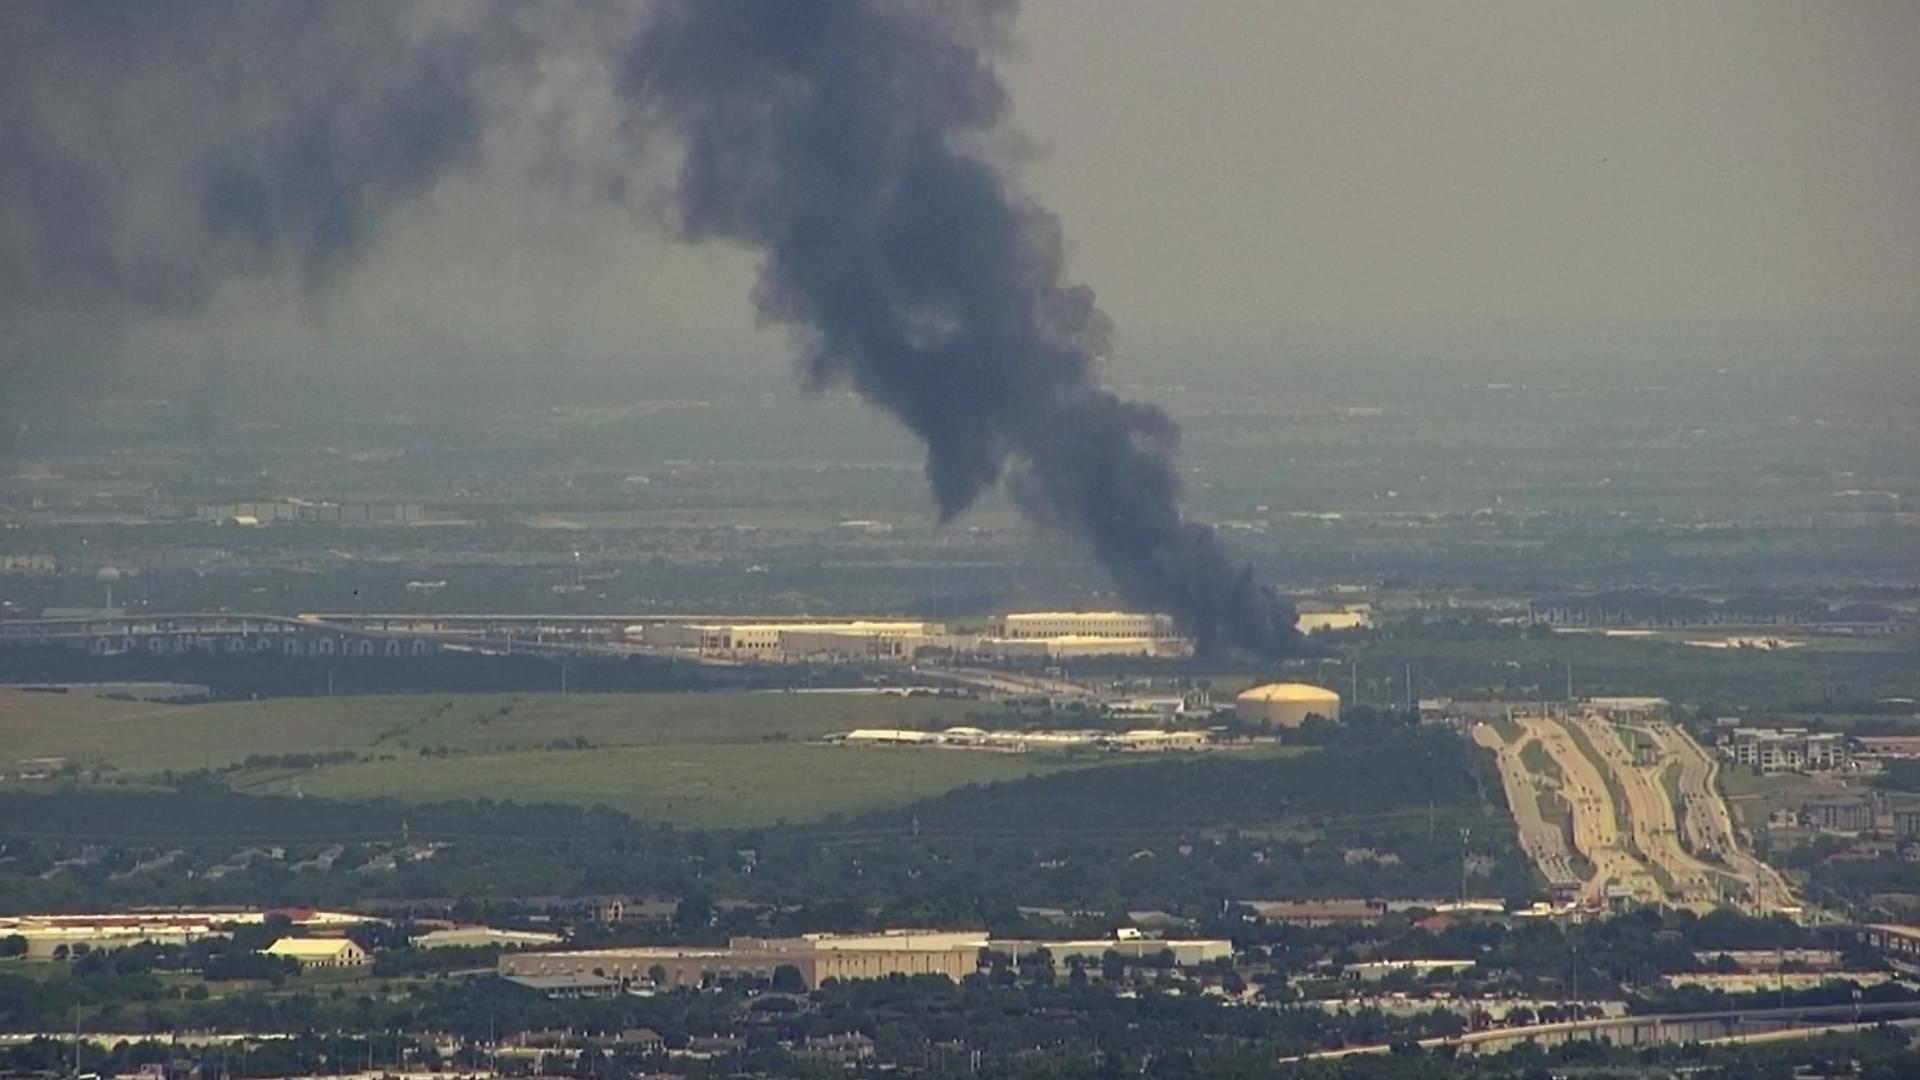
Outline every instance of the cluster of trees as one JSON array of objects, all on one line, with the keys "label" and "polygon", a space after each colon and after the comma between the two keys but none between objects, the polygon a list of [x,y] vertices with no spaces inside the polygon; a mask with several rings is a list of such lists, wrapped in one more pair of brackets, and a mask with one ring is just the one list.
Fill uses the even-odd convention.
[{"label": "cluster of trees", "polygon": [[[876,1063],[907,1064],[926,1076],[1168,1075],[1178,1077],[1271,1075],[1275,1058],[1344,1045],[1393,1043],[1393,1055],[1295,1067],[1295,1075],[1355,1080],[1549,1075],[1568,1066],[1685,1068],[1710,1075],[1785,1078],[1797,1067],[1838,1060],[1858,1063],[1861,1080],[1913,1076],[1920,1060],[1901,1034],[1873,1032],[1769,1047],[1711,1048],[1696,1046],[1631,1049],[1583,1041],[1548,1050],[1530,1046],[1485,1059],[1419,1050],[1415,1040],[1460,1033],[1464,1019],[1445,1011],[1395,1018],[1370,1010],[1335,1015],[1316,1009],[1244,1009],[1198,995],[1145,991],[1125,998],[1082,980],[897,979],[830,985],[806,995],[760,987],[556,1002],[496,979],[415,984],[405,996],[378,997],[345,993],[246,994],[195,1002],[154,997],[110,1017],[97,1008],[88,1026],[128,1032],[127,1041],[109,1048],[80,1047],[80,1068],[110,1076],[158,1063],[248,1077],[314,1074],[361,1061],[474,1069],[490,1063],[489,1045],[529,1031],[567,1031],[568,1074],[624,1079],[665,1065],[657,1051],[618,1044],[618,1033],[644,1026],[659,1032],[668,1048],[685,1048],[696,1038],[726,1036],[716,1060],[677,1063],[676,1069],[718,1075],[757,1071],[796,1076],[839,1075],[839,1067],[807,1060],[786,1050],[816,1038],[858,1032],[872,1039]],[[71,1043],[43,1038],[0,1050],[0,1070],[15,1073],[64,1070],[74,1059]],[[141,1034],[189,1027],[202,1030],[291,1032],[295,1037],[202,1047],[167,1045]],[[442,1032],[462,1045],[445,1063],[431,1046]],[[44,992],[7,984],[0,1002]]]}]

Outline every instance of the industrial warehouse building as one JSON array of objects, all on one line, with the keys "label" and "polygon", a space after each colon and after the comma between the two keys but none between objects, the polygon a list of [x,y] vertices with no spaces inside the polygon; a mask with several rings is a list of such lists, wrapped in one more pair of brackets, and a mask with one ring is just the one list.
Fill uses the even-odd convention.
[{"label": "industrial warehouse building", "polygon": [[[235,925],[261,925],[269,914],[262,911],[210,911],[164,910],[123,913],[73,914],[30,914],[0,917],[0,938],[17,936],[27,941],[27,956],[41,959],[83,948],[96,951],[110,951],[142,944],[183,945],[207,936],[227,937]],[[366,921],[365,917],[346,913],[293,910],[277,913],[289,916],[295,926],[307,928],[335,928]]]},{"label": "industrial warehouse building", "polygon": [[796,659],[813,657],[855,659],[906,659],[925,646],[948,643],[946,627],[939,623],[915,621],[816,622],[660,623],[637,628],[646,644],[735,658]]},{"label": "industrial warehouse building", "polygon": [[79,948],[107,951],[143,944],[183,945],[207,936],[227,936],[230,922],[217,913],[179,913],[27,916],[0,918],[0,938],[17,936],[25,940],[28,958],[44,959]]},{"label": "industrial warehouse building", "polygon": [[1179,638],[1146,638],[1076,634],[1051,637],[1025,638],[988,637],[979,641],[978,650],[981,654],[1001,659],[1031,658],[1052,660],[1099,657],[1177,657],[1191,654],[1191,643]]},{"label": "industrial warehouse building", "polygon": [[990,619],[987,636],[977,643],[978,652],[1001,659],[1028,658],[1050,660],[1103,657],[1176,657],[1190,654],[1192,644],[1179,636],[1170,615],[1114,611],[1094,612],[1055,612],[1010,613]]},{"label": "industrial warehouse building", "polygon": [[1065,964],[1073,959],[1097,964],[1110,952],[1127,959],[1139,961],[1168,956],[1175,967],[1190,967],[1232,958],[1233,942],[1223,939],[1166,940],[1141,937],[1038,941],[1030,940],[996,939],[990,943],[990,949],[1014,957],[1029,955],[1044,948],[1056,964]]},{"label": "industrial warehouse building", "polygon": [[896,930],[856,935],[812,934],[789,938],[734,937],[727,948],[638,947],[502,955],[497,972],[509,978],[572,976],[598,976],[626,983],[653,981],[668,987],[696,987],[742,977],[772,980],[776,968],[792,966],[809,989],[819,987],[826,979],[847,980],[938,974],[957,982],[978,971],[982,950],[989,949],[1018,958],[1045,948],[1057,964],[1074,957],[1095,963],[1111,951],[1133,960],[1149,960],[1168,954],[1177,966],[1188,967],[1232,956],[1232,943],[1224,940],[1161,940],[1136,936],[1078,941],[990,940],[983,931]]},{"label": "industrial warehouse building", "polygon": [[499,959],[498,973],[507,976],[596,974],[627,982],[652,980],[669,987],[696,987],[734,978],[772,979],[777,968],[792,966],[808,988],[816,988],[827,979],[845,980],[883,978],[895,975],[943,975],[957,982],[977,970],[980,950],[988,944],[981,931],[924,931],[914,930],[862,935],[808,935],[790,938],[734,937],[727,948],[632,947],[563,952],[505,954]]},{"label": "industrial warehouse building", "polygon": [[1234,709],[1243,722],[1275,728],[1298,728],[1309,716],[1316,715],[1332,720],[1339,720],[1341,700],[1337,693],[1317,686],[1298,683],[1273,683],[1250,688],[1237,696]]},{"label": "industrial warehouse building", "polygon": [[989,637],[1010,640],[1082,637],[1125,639],[1170,639],[1178,636],[1171,616],[1165,614],[1107,611],[1103,612],[1042,612],[1012,613],[996,617],[990,622]]}]

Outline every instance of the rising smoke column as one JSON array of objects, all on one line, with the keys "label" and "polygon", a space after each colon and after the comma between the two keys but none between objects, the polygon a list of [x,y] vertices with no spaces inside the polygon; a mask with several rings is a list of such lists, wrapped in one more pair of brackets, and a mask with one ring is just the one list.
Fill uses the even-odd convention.
[{"label": "rising smoke column", "polygon": [[663,2],[629,56],[625,85],[640,109],[677,132],[684,149],[676,205],[688,238],[738,241],[764,253],[755,299],[763,319],[793,331],[807,378],[815,385],[849,385],[897,416],[926,442],[928,478],[943,520],[957,515],[1006,474],[1023,508],[1084,538],[1130,604],[1170,612],[1206,651],[1231,646],[1269,657],[1299,650],[1292,609],[1261,588],[1227,555],[1211,528],[1183,517],[1172,460],[1179,430],[1158,408],[1121,399],[1098,384],[1094,365],[1109,345],[1110,325],[1088,289],[1067,282],[1058,220],[1013,190],[986,150],[1004,139],[1009,100],[990,63],[1014,7],[1002,2],[956,17],[951,8],[858,0],[721,2]]}]

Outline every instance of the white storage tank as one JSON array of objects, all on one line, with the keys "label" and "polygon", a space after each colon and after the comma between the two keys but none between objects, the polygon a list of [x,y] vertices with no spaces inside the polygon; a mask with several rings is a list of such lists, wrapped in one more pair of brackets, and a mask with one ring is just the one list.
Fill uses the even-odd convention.
[{"label": "white storage tank", "polygon": [[1278,728],[1292,728],[1300,726],[1311,715],[1318,715],[1334,721],[1339,719],[1341,699],[1337,693],[1317,686],[1298,683],[1273,683],[1253,687],[1238,695],[1235,702],[1236,712],[1243,721]]}]

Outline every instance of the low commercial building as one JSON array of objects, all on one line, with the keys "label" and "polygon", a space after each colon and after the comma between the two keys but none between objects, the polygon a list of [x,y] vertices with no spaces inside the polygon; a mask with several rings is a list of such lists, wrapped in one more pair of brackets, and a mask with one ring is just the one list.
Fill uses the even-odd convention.
[{"label": "low commercial building", "polygon": [[1812,990],[1818,989],[1830,982],[1841,980],[1865,987],[1879,985],[1893,978],[1892,973],[1867,971],[1843,972],[1774,972],[1715,973],[1675,973],[1662,975],[1661,980],[1669,988],[1689,987],[1730,994],[1744,994]]},{"label": "low commercial building", "polygon": [[181,945],[209,936],[227,936],[235,925],[261,925],[271,914],[287,917],[295,927],[309,928],[345,926],[369,921],[369,916],[302,909],[271,912],[259,910],[203,910],[170,909],[109,913],[61,914],[29,914],[0,917],[0,938],[19,936],[27,941],[29,957],[50,958],[63,948],[69,953],[82,946],[89,950],[114,950],[140,944]]},{"label": "low commercial building", "polygon": [[1837,970],[1843,962],[1839,951],[1828,949],[1794,949],[1718,950],[1695,951],[1695,957],[1701,964],[1712,967],[1729,964],[1744,972],[1778,971],[1784,968],[1797,968],[1810,971]]},{"label": "low commercial building", "polygon": [[621,991],[621,985],[618,980],[588,973],[569,972],[556,974],[512,975],[503,976],[509,982],[552,999],[561,1000],[613,997]]},{"label": "low commercial building", "polygon": [[1370,628],[1373,624],[1371,605],[1361,604],[1329,607],[1321,605],[1302,605],[1296,617],[1295,628],[1300,633],[1309,634],[1321,631],[1333,631]]},{"label": "low commercial building", "polygon": [[557,952],[527,952],[502,955],[497,970],[509,976],[588,974],[630,983],[647,981],[670,987],[697,987],[740,978],[772,980],[781,967],[792,967],[806,987],[815,988],[828,979],[842,980],[884,978],[892,976],[942,975],[957,982],[977,970],[979,951],[988,944],[983,932],[906,930],[864,935],[808,935],[790,938],[734,938],[726,948],[633,947]]},{"label": "low commercial building", "polygon": [[1114,657],[1169,658],[1190,655],[1192,644],[1184,639],[1169,636],[1157,638],[1110,635],[1072,634],[1055,636],[1014,638],[988,637],[979,641],[977,650],[983,655],[1005,660],[1028,659],[1060,660],[1065,659]]},{"label": "low commercial building", "polygon": [[1104,743],[1113,749],[1143,751],[1150,750],[1190,750],[1202,748],[1207,744],[1209,736],[1205,731],[1189,730],[1138,729],[1105,737]]},{"label": "low commercial building", "polygon": [[27,942],[27,957],[41,959],[68,955],[77,950],[110,951],[142,944],[183,945],[208,936],[226,936],[231,923],[247,919],[241,915],[227,920],[217,913],[182,913],[18,916],[0,918],[0,938],[19,936]]},{"label": "low commercial building", "polygon": [[566,939],[560,934],[535,931],[503,929],[484,926],[466,926],[438,929],[412,938],[412,946],[423,949],[499,946],[509,948],[528,948],[549,947],[561,944]]},{"label": "low commercial building", "polygon": [[[924,646],[949,643],[945,626],[939,622],[858,620],[842,622],[765,622],[663,623],[637,627],[646,644],[732,658],[779,660],[815,658],[858,659],[907,659]],[[627,633],[632,636],[636,628],[628,627]]]},{"label": "low commercial building", "polygon": [[1843,832],[1861,832],[1873,830],[1875,826],[1874,806],[1869,799],[1858,796],[1836,796],[1812,800],[1802,804],[1799,813],[1800,823],[1812,828]]},{"label": "low commercial building", "polygon": [[1476,966],[1477,961],[1469,959],[1405,959],[1363,962],[1342,965],[1342,977],[1353,981],[1378,982],[1398,974],[1406,974],[1418,978],[1424,978],[1437,973],[1456,974],[1465,972]]},{"label": "low commercial building", "polygon": [[264,950],[265,955],[297,960],[303,968],[342,968],[366,965],[371,959],[368,953],[352,940],[344,938],[281,938]]},{"label": "low commercial building", "polygon": [[1609,720],[1628,721],[1639,719],[1664,719],[1670,712],[1670,703],[1666,698],[1650,696],[1600,696],[1585,699],[1585,704],[1592,710],[1602,714]]},{"label": "low commercial building", "polygon": [[1110,952],[1130,960],[1141,961],[1169,958],[1175,967],[1190,967],[1233,957],[1232,941],[1221,939],[1166,940],[1142,937],[1108,938],[1060,940],[997,939],[989,943],[991,950],[1013,957],[1027,956],[1044,949],[1056,965],[1076,958],[1085,963],[1098,963]]},{"label": "low commercial building", "polygon": [[1379,922],[1386,913],[1386,905],[1379,901],[1359,899],[1341,899],[1317,901],[1258,900],[1241,901],[1240,905],[1251,909],[1255,915],[1267,921],[1306,927],[1320,927],[1336,925],[1365,925]]}]

